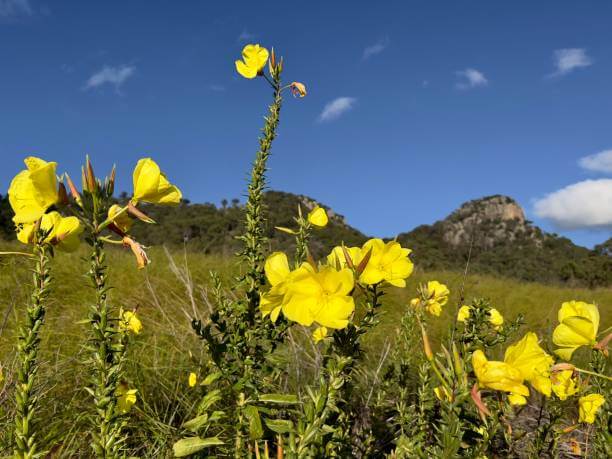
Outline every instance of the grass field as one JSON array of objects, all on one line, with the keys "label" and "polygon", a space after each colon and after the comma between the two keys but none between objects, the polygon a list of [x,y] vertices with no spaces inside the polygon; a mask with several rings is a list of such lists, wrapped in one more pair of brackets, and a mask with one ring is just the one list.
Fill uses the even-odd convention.
[{"label": "grass field", "polygon": [[[186,383],[188,371],[197,370],[197,362],[205,358],[200,343],[191,330],[190,321],[193,316],[204,318],[212,306],[208,299],[209,270],[217,270],[226,281],[238,274],[235,261],[181,251],[168,251],[158,247],[149,251],[153,263],[145,270],[138,271],[130,253],[119,250],[109,250],[110,278],[114,289],[110,297],[122,300],[118,305],[126,309],[137,308],[145,328],[130,348],[129,380],[139,391],[139,399],[130,425],[132,454],[147,457],[163,457],[178,434],[181,422],[189,417],[198,396]],[[86,327],[78,322],[85,317],[87,304],[94,297],[84,274],[87,270],[86,251],[84,247],[80,252],[68,255],[58,252],[53,262],[54,281],[43,334],[40,376],[46,398],[44,418],[45,446],[55,446],[72,457],[87,456],[89,441],[83,428],[89,408],[88,395],[83,388],[87,375],[81,369],[85,355],[82,347],[86,339]],[[407,289],[394,289],[384,298],[383,319],[368,343],[369,358],[374,366],[385,348],[391,345],[403,310],[419,282],[436,279],[447,284],[453,295],[438,323],[438,333],[445,329],[454,315],[462,288],[466,302],[475,297],[486,297],[507,319],[522,313],[531,330],[542,332],[551,329],[556,323],[556,313],[562,301],[578,299],[598,304],[602,315],[600,331],[611,325],[612,289],[585,290],[518,282],[510,280],[451,272],[417,272],[409,279]],[[0,387],[0,453],[8,442],[12,415],[12,393],[16,324],[21,317],[30,287],[29,264],[24,257],[2,259],[0,266],[0,360],[4,368],[5,380]],[[301,329],[294,329],[291,353],[302,353],[317,361],[309,346],[301,347]],[[302,359],[288,359],[289,373],[288,385],[303,368],[294,363]]]}]

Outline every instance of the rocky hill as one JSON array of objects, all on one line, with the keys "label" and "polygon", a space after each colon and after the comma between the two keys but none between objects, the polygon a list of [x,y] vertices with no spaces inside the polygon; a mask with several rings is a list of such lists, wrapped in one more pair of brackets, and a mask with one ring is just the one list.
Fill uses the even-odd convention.
[{"label": "rocky hill", "polygon": [[[518,203],[509,197],[497,195],[467,202],[445,219],[430,225],[422,225],[397,237],[404,246],[413,249],[413,258],[418,268],[428,270],[437,269],[464,270],[469,259],[469,271],[512,277],[524,280],[590,286],[612,286],[612,239],[591,250],[573,244],[569,239],[544,232],[525,218],[524,212]],[[190,250],[231,255],[240,249],[236,236],[242,233],[243,206],[235,199],[218,206],[209,203],[193,205],[187,201],[177,207],[152,207],[143,209],[159,223],[155,225],[135,225],[134,234],[143,243],[153,245],[185,246]],[[264,198],[269,218],[267,233],[271,250],[294,250],[293,236],[274,230],[275,226],[294,227],[293,219],[300,205],[305,213],[315,205],[315,201],[307,196],[269,190]],[[326,207],[330,216],[330,225],[324,230],[314,232],[310,245],[314,257],[324,256],[336,244],[342,241],[347,245],[359,245],[367,239],[366,235],[347,224],[343,216]],[[14,238],[8,201],[0,198],[0,234],[7,238]]]},{"label": "rocky hill", "polygon": [[578,246],[568,239],[554,234],[546,233],[526,219],[523,210],[516,201],[506,196],[495,195],[465,203],[448,217],[431,225],[422,225],[409,232],[400,234],[398,240],[414,250],[415,261],[424,269],[464,269],[469,261],[469,271],[508,276],[530,281],[557,282],[589,286],[612,285],[612,271],[611,242],[604,243],[593,250]]}]

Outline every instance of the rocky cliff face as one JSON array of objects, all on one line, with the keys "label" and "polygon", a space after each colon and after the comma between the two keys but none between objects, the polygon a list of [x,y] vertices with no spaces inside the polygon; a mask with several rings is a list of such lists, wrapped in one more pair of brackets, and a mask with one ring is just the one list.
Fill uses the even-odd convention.
[{"label": "rocky cliff face", "polygon": [[445,242],[454,247],[473,244],[482,248],[490,248],[502,242],[510,242],[521,239],[537,240],[537,232],[526,219],[523,210],[517,202],[508,196],[495,195],[467,202],[441,222],[443,238]]}]

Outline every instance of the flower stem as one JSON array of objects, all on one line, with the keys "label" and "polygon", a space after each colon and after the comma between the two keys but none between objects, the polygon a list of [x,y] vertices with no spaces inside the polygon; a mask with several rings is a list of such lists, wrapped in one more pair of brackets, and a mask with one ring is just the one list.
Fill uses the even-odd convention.
[{"label": "flower stem", "polygon": [[96,457],[105,459],[119,457],[124,439],[121,432],[123,424],[116,412],[117,399],[115,393],[121,380],[122,363],[124,354],[124,346],[107,300],[107,295],[109,288],[107,284],[107,267],[105,259],[104,244],[100,237],[95,233],[90,236],[93,250],[90,259],[90,269],[88,273],[94,287],[96,299],[89,312],[89,320],[92,332],[91,343],[92,357],[90,361],[92,374],[91,387],[87,389],[93,397],[96,410],[96,415],[93,422],[92,445]]},{"label": "flower stem", "polygon": [[15,438],[16,445],[15,457],[21,459],[38,457],[41,453],[37,451],[36,434],[34,423],[38,400],[34,385],[38,367],[37,357],[40,344],[40,329],[43,323],[45,314],[45,301],[48,295],[49,285],[51,280],[49,266],[50,253],[47,244],[40,244],[34,247],[34,255],[36,262],[33,278],[33,288],[30,302],[26,310],[26,325],[20,328],[18,349],[17,347],[20,364],[17,376],[17,382],[15,395],[17,403]]},{"label": "flower stem", "polygon": [[272,144],[276,136],[282,100],[280,88],[280,70],[273,75],[274,83],[271,83],[274,89],[273,102],[269,108],[269,114],[265,119],[263,134],[259,139],[260,147],[256,155],[251,174],[251,178],[248,188],[248,197],[246,205],[245,226],[245,233],[240,238],[244,245],[243,249],[240,255],[248,268],[244,278],[247,289],[247,296],[249,305],[248,312],[248,319],[251,324],[254,320],[259,300],[259,291],[265,280],[263,269],[265,243],[267,239],[265,235],[265,222],[263,204],[263,194],[266,184],[267,161],[270,155]]}]

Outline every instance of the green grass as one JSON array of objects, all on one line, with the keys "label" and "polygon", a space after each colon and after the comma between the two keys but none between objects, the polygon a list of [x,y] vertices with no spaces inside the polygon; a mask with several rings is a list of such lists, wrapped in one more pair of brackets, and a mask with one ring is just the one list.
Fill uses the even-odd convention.
[{"label": "green grass", "polygon": [[[197,363],[205,358],[200,343],[191,330],[190,320],[194,315],[205,317],[211,306],[207,297],[210,270],[217,270],[226,281],[239,274],[234,260],[192,253],[175,252],[170,255],[160,248],[149,251],[153,263],[145,270],[138,271],[130,253],[119,249],[109,251],[110,281],[114,288],[110,296],[115,305],[128,309],[137,308],[145,328],[131,346],[128,373],[129,383],[139,389],[139,402],[132,413],[130,453],[144,457],[166,457],[172,443],[180,434],[180,423],[189,417],[198,396],[197,390],[189,389],[186,382],[188,372],[197,369]],[[62,456],[85,457],[89,455],[86,418],[90,408],[88,395],[83,389],[87,376],[81,362],[86,359],[82,348],[87,336],[86,326],[78,322],[85,318],[88,302],[94,298],[85,276],[87,252],[85,248],[75,254],[58,253],[53,262],[53,289],[48,305],[43,337],[39,378],[45,397],[41,415],[45,446],[58,448]],[[385,297],[381,324],[369,338],[367,346],[372,363],[377,360],[385,343],[392,344],[403,310],[420,282],[436,279],[449,285],[452,295],[442,317],[430,321],[438,334],[447,328],[459,302],[459,293],[463,287],[465,302],[475,297],[486,297],[507,319],[523,313],[528,328],[547,336],[556,323],[556,312],[563,301],[578,299],[599,304],[602,317],[600,331],[611,325],[612,288],[592,290],[554,287],[483,276],[475,276],[452,272],[422,272],[418,271],[409,279],[407,289],[390,289]],[[12,392],[16,327],[22,316],[30,288],[29,261],[23,257],[0,260],[0,356],[6,380],[0,386],[0,453],[5,453],[12,419]],[[301,354],[298,359],[287,359],[293,379],[301,367],[294,362],[312,357],[312,346],[301,346],[304,330],[296,329],[287,353]]]}]

